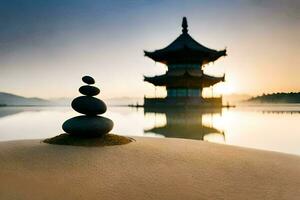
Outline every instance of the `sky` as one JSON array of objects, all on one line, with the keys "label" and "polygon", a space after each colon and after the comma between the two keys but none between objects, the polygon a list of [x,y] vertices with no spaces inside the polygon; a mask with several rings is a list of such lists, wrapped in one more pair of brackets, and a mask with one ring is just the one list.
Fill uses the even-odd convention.
[{"label": "sky", "polygon": [[[300,38],[300,0],[217,0],[189,0],[185,1],[167,0],[119,0],[114,1],[106,0],[0,0],[0,91],[12,93],[28,97],[56,98],[79,96],[78,89],[82,84],[81,79],[82,75],[92,75],[96,80],[96,84],[100,89],[103,98],[154,96],[154,86],[143,81],[143,75],[151,76],[164,73],[167,69],[164,65],[155,62],[144,56],[143,50],[151,51],[165,47],[181,34],[181,21],[183,16],[187,16],[190,35],[200,43],[212,49],[221,50],[226,47],[228,55],[208,65],[204,69],[207,74],[214,75],[221,75],[226,74],[226,82],[220,83],[214,87],[214,93],[221,94],[239,93],[254,95],[276,92],[300,92]],[[158,88],[156,93],[159,97],[165,95],[164,88]],[[209,95],[210,90],[204,90],[205,95]]]}]

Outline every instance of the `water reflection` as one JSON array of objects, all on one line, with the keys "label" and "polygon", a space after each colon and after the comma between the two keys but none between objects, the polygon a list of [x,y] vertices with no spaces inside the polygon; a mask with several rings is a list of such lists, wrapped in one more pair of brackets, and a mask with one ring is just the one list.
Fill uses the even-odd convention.
[{"label": "water reflection", "polygon": [[73,113],[67,112],[66,108],[42,107],[0,107],[0,141],[16,140],[31,139],[36,139],[48,137],[56,135],[62,133],[61,126],[62,122]]},{"label": "water reflection", "polygon": [[161,135],[165,137],[178,138],[192,139],[203,140],[209,140],[206,138],[214,138],[213,140],[225,142],[225,136],[224,131],[214,128],[212,122],[209,124],[203,123],[203,116],[211,116],[211,119],[213,119],[213,115],[222,115],[222,109],[158,109],[160,110],[154,109],[144,109],[145,115],[150,114],[164,114],[166,121],[161,125],[159,119],[157,124],[155,122],[155,126],[149,129],[145,129],[144,132],[145,134],[149,133],[153,133]]},{"label": "water reflection", "polygon": [[[204,140],[212,142],[219,142],[234,145],[253,148],[291,153],[300,155],[299,140],[300,142],[300,128],[299,124],[300,118],[300,105],[270,105],[268,106],[240,106],[235,108],[218,110],[164,110],[134,109],[127,107],[109,107],[104,116],[112,119],[115,124],[112,133],[131,136],[164,137],[173,137],[180,138]],[[61,125],[67,119],[79,114],[69,107],[0,107],[0,141],[31,139],[36,139],[52,137],[63,132]]]},{"label": "water reflection", "polygon": [[14,107],[0,107],[0,118],[8,117],[9,116],[19,114],[23,112],[38,112],[49,109],[48,107],[20,107],[16,106]]},{"label": "water reflection", "polygon": [[24,109],[23,108],[13,107],[2,107],[1,110],[0,114],[0,118],[6,117],[12,115],[19,113],[24,112]]}]

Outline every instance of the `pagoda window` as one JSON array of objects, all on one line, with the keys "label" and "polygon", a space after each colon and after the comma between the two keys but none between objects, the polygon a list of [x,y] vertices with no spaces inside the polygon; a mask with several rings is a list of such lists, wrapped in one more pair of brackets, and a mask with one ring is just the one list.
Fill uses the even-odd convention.
[{"label": "pagoda window", "polygon": [[202,90],[198,89],[188,89],[188,96],[195,97],[200,96],[200,91]]},{"label": "pagoda window", "polygon": [[176,89],[167,89],[167,96],[172,97],[176,97]]},{"label": "pagoda window", "polygon": [[167,96],[170,97],[188,97],[186,96],[193,97],[197,97],[201,96],[201,89],[185,88],[170,88],[168,89],[167,90]]},{"label": "pagoda window", "polygon": [[177,96],[180,97],[188,96],[187,92],[188,94],[188,89],[182,88],[178,89],[177,90]]}]

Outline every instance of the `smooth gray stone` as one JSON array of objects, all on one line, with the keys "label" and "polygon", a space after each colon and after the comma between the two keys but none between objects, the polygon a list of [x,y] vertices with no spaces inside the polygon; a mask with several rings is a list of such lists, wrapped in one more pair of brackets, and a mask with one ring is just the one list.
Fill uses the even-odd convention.
[{"label": "smooth gray stone", "polygon": [[101,136],[107,133],[112,130],[113,126],[113,121],[107,118],[99,116],[76,116],[64,122],[62,126],[63,130],[67,133],[78,136],[89,137]]},{"label": "smooth gray stone", "polygon": [[82,79],[83,82],[87,84],[94,84],[95,82],[94,78],[93,78],[90,76],[83,76]]},{"label": "smooth gray stone", "polygon": [[72,101],[71,105],[74,110],[80,113],[88,115],[93,115],[102,114],[106,112],[107,108],[105,103],[101,100],[93,97],[87,96],[81,96],[76,98]]},{"label": "smooth gray stone", "polygon": [[91,96],[95,96],[99,94],[100,93],[100,89],[96,87],[87,85],[83,85],[85,86],[81,86],[79,89],[79,92],[84,95]]}]

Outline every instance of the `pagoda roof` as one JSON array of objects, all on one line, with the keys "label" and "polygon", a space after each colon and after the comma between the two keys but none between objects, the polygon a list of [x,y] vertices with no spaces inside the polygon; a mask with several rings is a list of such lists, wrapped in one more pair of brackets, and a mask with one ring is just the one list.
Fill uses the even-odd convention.
[{"label": "pagoda roof", "polygon": [[202,70],[192,70],[189,69],[185,70],[180,70],[168,71],[166,74],[157,76],[151,77],[144,76],[144,81],[146,81],[155,85],[156,86],[178,87],[189,88],[200,88],[213,86],[215,84],[222,81],[225,81],[225,74],[221,77],[217,77],[211,76],[208,75],[203,73]]},{"label": "pagoda roof", "polygon": [[182,23],[182,34],[178,37],[170,44],[166,47],[162,49],[156,50],[152,52],[144,51],[145,55],[155,61],[160,62],[165,64],[176,63],[197,63],[204,64],[215,61],[222,56],[226,56],[226,49],[219,51],[208,48],[199,43],[195,40],[188,34],[187,23],[185,16]]}]

